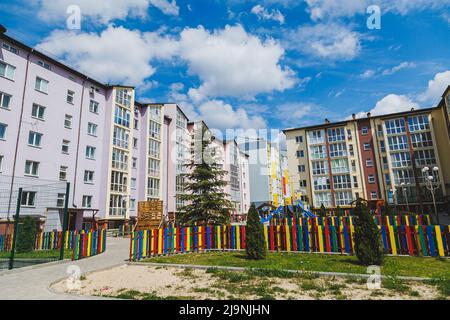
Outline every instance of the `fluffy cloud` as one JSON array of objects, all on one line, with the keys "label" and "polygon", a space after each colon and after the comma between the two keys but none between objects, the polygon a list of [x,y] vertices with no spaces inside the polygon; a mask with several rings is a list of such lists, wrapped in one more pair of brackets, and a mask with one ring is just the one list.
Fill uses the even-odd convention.
[{"label": "fluffy cloud", "polygon": [[333,23],[331,24],[317,24],[313,26],[305,26],[299,28],[288,35],[288,42],[286,45],[303,53],[318,58],[336,60],[350,60],[357,56],[360,50],[360,42],[359,35],[343,26]]},{"label": "fluffy cloud", "polygon": [[368,6],[373,5],[379,5],[382,12],[391,12],[397,14],[404,15],[414,11],[418,11],[428,9],[440,9],[445,7],[450,4],[450,0],[398,0],[394,1],[390,0],[360,0],[356,1],[352,0],[342,0],[338,1],[332,0],[306,0],[307,6],[307,10],[310,14],[311,19],[315,21],[325,19],[344,17],[350,17],[359,14],[365,14]]},{"label": "fluffy cloud", "polygon": [[37,0],[38,10],[38,16],[45,21],[64,21],[68,16],[66,12],[67,8],[71,5],[76,5],[80,7],[82,16],[90,18],[101,23],[106,24],[115,19],[124,20],[128,17],[146,17],[148,8],[152,6],[157,8],[167,15],[178,15],[179,9],[175,0],[170,1],[168,0],[103,0],[99,1],[87,0]]},{"label": "fluffy cloud", "polygon": [[370,78],[374,76],[376,72],[374,70],[370,69],[367,70],[361,74],[360,73],[360,78],[366,79]]},{"label": "fluffy cloud", "polygon": [[277,9],[273,9],[270,11],[262,6],[258,4],[252,8],[251,13],[255,14],[260,20],[273,20],[279,22],[280,24],[284,24],[285,20],[285,18],[283,14]]},{"label": "fluffy cloud", "polygon": [[204,103],[199,106],[198,110],[200,118],[204,120],[210,128],[219,129],[221,130],[238,128],[247,129],[254,129],[265,128],[266,126],[265,120],[259,116],[250,116],[244,109],[240,108],[234,109],[231,105],[219,100],[212,100]]},{"label": "fluffy cloud", "polygon": [[418,96],[418,100],[422,103],[428,104],[435,105],[439,102],[443,94],[446,89],[450,84],[450,70],[444,72],[436,74],[434,78],[428,82],[428,86],[425,92],[424,92]]},{"label": "fluffy cloud", "polygon": [[275,90],[280,91],[293,87],[296,78],[291,70],[280,65],[280,61],[284,54],[284,49],[272,39],[264,41],[257,37],[246,32],[242,26],[227,26],[223,29],[210,32],[201,26],[197,28],[189,28],[182,31],[180,42],[180,57],[187,61],[190,74],[198,76],[202,82],[199,88],[192,88],[188,94],[197,101],[209,97],[236,97],[251,99],[257,94],[271,92]]},{"label": "fluffy cloud", "polygon": [[[389,94],[377,102],[374,108],[369,111],[374,116],[386,114],[402,112],[411,110],[411,108],[418,108],[419,106],[410,98],[404,95]],[[363,118],[367,116],[367,112],[360,112],[356,114],[357,118]]]},{"label": "fluffy cloud", "polygon": [[61,58],[66,62],[104,82],[118,82],[131,85],[142,85],[145,79],[154,74],[155,68],[149,63],[155,59],[163,59],[170,58],[178,46],[172,40],[157,33],[143,33],[122,28],[110,26],[99,34],[93,33],[72,33],[68,31],[58,30],[53,32],[38,45],[38,49],[42,49]]}]

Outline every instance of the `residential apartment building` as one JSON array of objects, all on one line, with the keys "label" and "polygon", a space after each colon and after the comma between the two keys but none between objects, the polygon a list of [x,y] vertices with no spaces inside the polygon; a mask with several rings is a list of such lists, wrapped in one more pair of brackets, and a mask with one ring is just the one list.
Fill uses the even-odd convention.
[{"label": "residential apartment building", "polygon": [[277,206],[284,204],[282,177],[280,158],[280,151],[278,145],[261,138],[254,139],[250,138],[238,138],[238,144],[243,153],[248,154],[249,170],[250,194],[250,201],[258,206],[267,203]]},{"label": "residential apartment building", "polygon": [[420,210],[430,212],[432,203],[430,193],[426,188],[423,167],[439,168],[438,172],[430,170],[434,177],[434,183],[437,188],[437,201],[440,209],[444,211],[448,209],[450,180],[450,167],[445,165],[450,159],[450,134],[448,100],[449,89],[447,89],[438,107],[378,116],[373,116],[369,113],[366,118],[358,119],[354,115],[350,120],[333,123],[327,121],[320,125],[284,130],[287,138],[289,176],[294,183],[294,191],[297,198],[301,198],[316,208],[322,205],[329,208],[348,207],[355,200],[360,197],[376,203],[386,203],[397,206],[401,209]]}]

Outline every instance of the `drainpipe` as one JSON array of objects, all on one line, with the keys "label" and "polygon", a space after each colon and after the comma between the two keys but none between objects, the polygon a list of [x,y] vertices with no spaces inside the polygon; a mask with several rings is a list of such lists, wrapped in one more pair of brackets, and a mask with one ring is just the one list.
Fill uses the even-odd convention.
[{"label": "drainpipe", "polygon": [[20,115],[18,130],[16,141],[14,156],[13,162],[12,175],[10,189],[8,205],[6,230],[7,232],[9,227],[10,221],[10,215],[12,196],[15,179],[15,174],[19,143],[22,126],[23,117],[25,100],[26,91],[28,78],[28,74],[31,54],[35,51],[32,49],[27,55],[27,63],[24,83],[23,90],[22,101]]},{"label": "drainpipe", "polygon": [[79,116],[78,131],[77,142],[77,146],[74,175],[73,188],[73,192],[72,199],[73,203],[72,204],[73,208],[77,208],[77,206],[75,203],[75,197],[77,185],[77,176],[78,166],[79,154],[80,146],[81,128],[82,122],[83,108],[85,85],[87,77],[83,80],[82,85],[82,92],[80,108]]}]

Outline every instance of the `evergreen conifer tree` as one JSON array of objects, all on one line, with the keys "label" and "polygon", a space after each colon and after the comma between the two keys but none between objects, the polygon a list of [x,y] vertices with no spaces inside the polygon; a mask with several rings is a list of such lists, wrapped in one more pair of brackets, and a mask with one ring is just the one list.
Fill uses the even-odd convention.
[{"label": "evergreen conifer tree", "polygon": [[246,230],[246,239],[245,237],[246,245],[246,250],[247,256],[251,259],[264,259],[266,256],[266,242],[264,236],[264,231],[262,222],[254,204],[253,203],[248,213],[248,216]]},{"label": "evergreen conifer tree", "polygon": [[32,252],[35,248],[36,226],[35,220],[29,216],[26,216],[23,220],[19,225],[19,229],[16,242],[16,252],[19,253]]}]

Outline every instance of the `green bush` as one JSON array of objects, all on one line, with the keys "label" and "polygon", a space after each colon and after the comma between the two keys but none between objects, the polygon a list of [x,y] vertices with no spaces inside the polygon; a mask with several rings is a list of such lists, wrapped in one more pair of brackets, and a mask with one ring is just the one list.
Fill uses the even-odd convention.
[{"label": "green bush", "polygon": [[380,232],[373,218],[370,213],[366,203],[361,200],[357,200],[354,212],[356,217],[355,222],[355,253],[360,263],[366,265],[382,265],[384,256]]},{"label": "green bush", "polygon": [[35,248],[36,226],[36,221],[27,215],[19,225],[19,229],[16,242],[16,253],[24,253],[33,251]]},{"label": "green bush", "polygon": [[266,244],[265,242],[263,225],[260,220],[260,217],[256,209],[253,203],[248,213],[248,217],[246,229],[246,252],[248,257],[252,259],[264,259],[266,256]]}]

